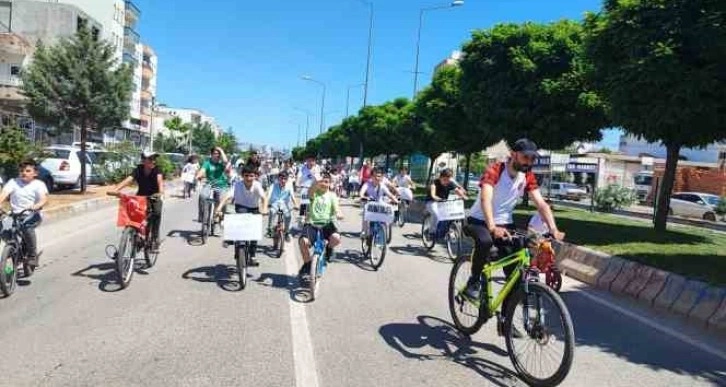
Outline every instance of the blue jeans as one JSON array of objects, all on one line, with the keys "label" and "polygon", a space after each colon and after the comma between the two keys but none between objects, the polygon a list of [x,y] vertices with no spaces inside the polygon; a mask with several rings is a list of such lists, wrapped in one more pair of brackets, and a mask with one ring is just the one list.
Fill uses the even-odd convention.
[{"label": "blue jeans", "polygon": [[23,239],[25,243],[26,249],[26,253],[28,257],[33,258],[37,256],[37,238],[35,228],[41,224],[42,220],[40,213],[34,212],[29,215],[24,217],[20,222]]}]

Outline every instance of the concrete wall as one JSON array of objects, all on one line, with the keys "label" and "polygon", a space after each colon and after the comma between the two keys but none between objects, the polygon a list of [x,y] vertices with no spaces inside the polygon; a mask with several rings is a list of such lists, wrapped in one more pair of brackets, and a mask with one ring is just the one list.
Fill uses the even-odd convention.
[{"label": "concrete wall", "polygon": [[98,22],[102,27],[101,34],[101,38],[110,42],[116,47],[116,59],[120,62],[122,56],[124,27],[124,8],[125,4],[123,0],[55,0],[59,3],[74,5],[76,6]]},{"label": "concrete wall", "polygon": [[102,25],[80,9],[71,5],[33,1],[13,1],[12,6],[12,31],[22,36],[34,46],[39,40],[48,45],[56,43],[60,38],[69,37],[76,33],[78,17],[89,20],[90,25],[102,30]]}]

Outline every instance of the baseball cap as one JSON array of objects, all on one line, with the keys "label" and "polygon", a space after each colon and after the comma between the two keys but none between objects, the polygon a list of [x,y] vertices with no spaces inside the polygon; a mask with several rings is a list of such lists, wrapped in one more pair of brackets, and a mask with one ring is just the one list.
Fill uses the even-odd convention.
[{"label": "baseball cap", "polygon": [[512,151],[516,152],[520,152],[526,155],[535,157],[539,156],[537,151],[538,149],[536,144],[532,141],[525,138],[523,138],[518,140],[514,143],[512,147]]},{"label": "baseball cap", "polygon": [[146,159],[156,157],[158,156],[158,153],[153,151],[146,150],[142,152],[142,158]]}]

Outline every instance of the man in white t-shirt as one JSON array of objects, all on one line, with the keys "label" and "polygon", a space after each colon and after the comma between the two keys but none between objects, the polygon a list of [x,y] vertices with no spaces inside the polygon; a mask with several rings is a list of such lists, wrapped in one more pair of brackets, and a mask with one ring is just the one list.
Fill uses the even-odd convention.
[{"label": "man in white t-shirt", "polygon": [[[301,167],[297,177],[297,188],[306,193],[315,183],[321,179],[321,170],[320,166],[316,164],[316,158],[313,154],[306,157],[305,164]],[[301,203],[299,215],[301,216],[305,216],[307,212],[307,203]]]},{"label": "man in white t-shirt", "polygon": [[[372,172],[371,177],[367,182],[363,184],[359,193],[361,200],[365,200],[373,202],[384,202],[385,198],[387,198],[394,203],[399,203],[395,196],[384,183],[383,170],[377,169]],[[362,219],[362,226],[361,239],[365,239],[369,231],[369,223]]]},{"label": "man in white t-shirt", "polygon": [[[267,214],[267,198],[261,183],[257,179],[258,175],[255,167],[251,165],[245,165],[240,172],[242,179],[235,182],[232,188],[220,202],[216,211],[218,215],[221,215],[222,211],[228,202],[232,199],[234,204],[236,213]],[[251,241],[252,249],[251,256],[248,261],[248,266],[258,266],[259,264],[254,258],[256,250],[257,242]]]},{"label": "man in white t-shirt", "polygon": [[28,160],[22,162],[19,167],[20,177],[11,180],[4,186],[0,195],[0,205],[9,198],[12,213],[18,214],[26,210],[32,211],[21,220],[23,236],[27,249],[27,261],[29,265],[38,267],[37,237],[34,229],[41,223],[42,219],[39,211],[44,207],[47,202],[48,191],[46,185],[41,181],[36,179],[38,172],[38,167],[34,160]]},{"label": "man in white t-shirt", "polygon": [[[505,257],[515,252],[517,247],[511,245],[510,232],[514,229],[513,212],[518,201],[525,193],[529,193],[530,197],[537,207],[542,218],[555,238],[560,240],[565,236],[558,229],[551,211],[541,194],[535,176],[531,170],[537,155],[537,145],[529,139],[520,139],[513,144],[510,158],[505,162],[497,163],[488,168],[480,182],[480,192],[471,209],[466,231],[475,241],[475,252],[472,264],[471,275],[465,293],[467,297],[478,299],[481,288],[480,274],[493,246],[496,245],[499,250],[499,257]],[[507,278],[515,267],[509,266],[504,270]],[[506,299],[501,310],[506,310]]]}]

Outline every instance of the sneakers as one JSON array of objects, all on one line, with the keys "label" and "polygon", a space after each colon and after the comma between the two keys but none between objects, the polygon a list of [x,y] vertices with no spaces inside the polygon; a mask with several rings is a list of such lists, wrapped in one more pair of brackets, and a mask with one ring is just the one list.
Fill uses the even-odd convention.
[{"label": "sneakers", "polygon": [[310,268],[311,268],[311,264],[309,262],[303,264],[298,273],[298,277],[302,279],[303,279],[307,276],[309,276]]},{"label": "sneakers", "polygon": [[38,267],[38,257],[36,256],[27,256],[26,259],[27,264],[30,266]]},{"label": "sneakers", "polygon": [[330,262],[333,256],[334,252],[332,248],[330,247],[326,247],[325,250],[325,256],[326,262]]},{"label": "sneakers", "polygon": [[247,266],[250,267],[256,267],[260,265],[258,261],[253,258],[248,258],[247,261]]},{"label": "sneakers", "polygon": [[467,286],[464,292],[465,296],[473,300],[478,300],[480,296],[481,290],[481,283],[476,276],[471,276],[467,282]]}]

